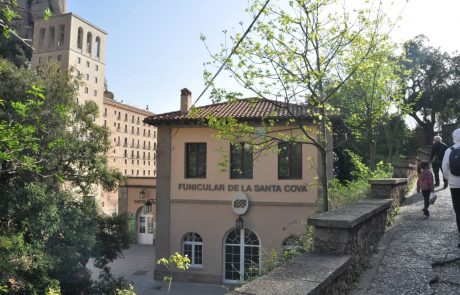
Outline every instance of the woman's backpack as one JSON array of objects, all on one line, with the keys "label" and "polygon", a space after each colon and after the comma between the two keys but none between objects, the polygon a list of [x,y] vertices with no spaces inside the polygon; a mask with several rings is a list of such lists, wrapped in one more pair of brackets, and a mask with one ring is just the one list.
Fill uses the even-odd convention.
[{"label": "woman's backpack", "polygon": [[455,176],[460,176],[460,147],[458,148],[450,147],[451,151],[449,158],[449,163],[450,173]]}]

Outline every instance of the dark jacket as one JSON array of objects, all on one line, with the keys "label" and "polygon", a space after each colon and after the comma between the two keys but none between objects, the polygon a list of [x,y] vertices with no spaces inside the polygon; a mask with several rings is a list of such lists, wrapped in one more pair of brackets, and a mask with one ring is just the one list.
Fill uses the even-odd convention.
[{"label": "dark jacket", "polygon": [[444,155],[444,154],[447,149],[448,148],[446,144],[442,142],[437,142],[432,145],[431,154],[431,158],[430,156],[431,161],[439,163],[443,163],[442,162]]}]

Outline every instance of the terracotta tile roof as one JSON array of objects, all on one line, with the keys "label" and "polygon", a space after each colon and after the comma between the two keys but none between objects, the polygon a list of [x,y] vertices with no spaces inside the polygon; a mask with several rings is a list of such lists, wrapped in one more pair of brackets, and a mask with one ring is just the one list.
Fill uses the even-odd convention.
[{"label": "terracotta tile roof", "polygon": [[[243,121],[251,121],[260,122],[267,119],[274,119],[284,121],[292,117],[286,108],[287,104],[283,102],[270,101],[259,99],[250,98],[246,99],[242,99],[231,102],[227,102],[214,104],[195,108],[194,110],[187,113],[183,113],[178,111],[155,115],[145,118],[144,122],[151,125],[193,124],[206,123],[208,116],[212,115],[218,118],[231,117]],[[306,105],[293,104],[289,104],[289,109],[294,117],[300,118],[311,119],[309,112],[312,109]]]}]

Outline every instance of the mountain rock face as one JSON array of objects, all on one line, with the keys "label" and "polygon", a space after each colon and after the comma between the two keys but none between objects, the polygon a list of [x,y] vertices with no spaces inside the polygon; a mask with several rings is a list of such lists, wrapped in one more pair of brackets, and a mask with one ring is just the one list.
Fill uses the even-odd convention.
[{"label": "mountain rock face", "polygon": [[53,15],[58,15],[66,13],[67,7],[66,0],[17,0],[17,5],[16,10],[21,14],[21,19],[17,20],[14,25],[16,30],[21,37],[25,39],[32,39],[33,35],[33,20],[36,18],[40,18],[43,16],[43,12],[47,9],[50,9]]}]

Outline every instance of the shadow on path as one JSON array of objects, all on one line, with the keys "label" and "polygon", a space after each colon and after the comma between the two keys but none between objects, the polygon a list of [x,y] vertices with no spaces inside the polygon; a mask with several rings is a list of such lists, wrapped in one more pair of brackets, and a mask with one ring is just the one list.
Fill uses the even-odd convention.
[{"label": "shadow on path", "polygon": [[393,226],[389,228],[378,245],[376,253],[372,258],[369,268],[362,274],[361,278],[352,294],[356,295],[367,294],[460,294],[460,251],[457,247],[459,238],[455,222],[455,216],[452,206],[450,193],[449,189],[440,188],[436,190],[438,198],[435,204],[429,208],[431,217],[424,216],[422,211],[423,205],[423,198],[420,194],[412,193],[405,201]]}]

